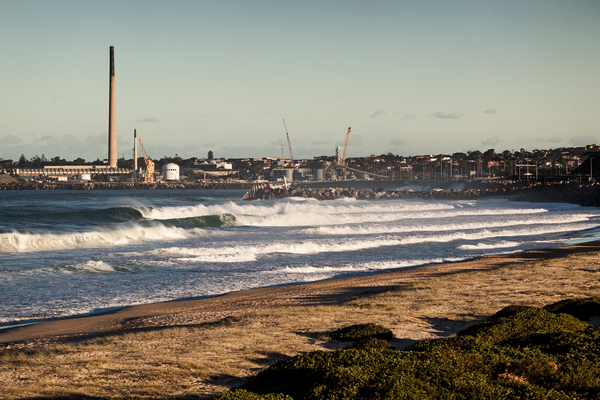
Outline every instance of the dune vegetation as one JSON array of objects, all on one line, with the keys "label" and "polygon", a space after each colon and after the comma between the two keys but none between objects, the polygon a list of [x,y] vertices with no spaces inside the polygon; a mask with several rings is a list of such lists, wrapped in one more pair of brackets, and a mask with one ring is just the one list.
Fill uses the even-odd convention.
[{"label": "dune vegetation", "polygon": [[597,399],[600,395],[600,329],[583,322],[600,314],[600,297],[557,302],[544,308],[521,306],[508,306],[482,322],[467,328],[451,338],[419,341],[403,351],[394,350],[379,344],[385,328],[370,324],[354,325],[335,332],[330,336],[339,336],[341,332],[346,340],[354,340],[358,344],[334,351],[316,351],[278,362],[259,374],[240,388],[220,396],[218,400],[274,398],[301,399],[536,399]]}]

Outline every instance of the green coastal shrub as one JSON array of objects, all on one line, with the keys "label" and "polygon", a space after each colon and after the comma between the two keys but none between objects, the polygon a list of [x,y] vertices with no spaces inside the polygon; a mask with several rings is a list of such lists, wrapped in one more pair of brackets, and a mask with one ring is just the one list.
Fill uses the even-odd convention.
[{"label": "green coastal shrub", "polygon": [[219,396],[214,400],[294,400],[290,397],[282,394],[271,394],[261,395],[254,393],[241,389],[236,389]]},{"label": "green coastal shrub", "polygon": [[108,400],[144,400],[144,398],[140,396],[129,396],[125,397],[112,397]]},{"label": "green coastal shrub", "polygon": [[[577,312],[597,301],[588,299],[580,301],[561,302],[544,308],[513,306],[501,310],[487,320],[468,328],[451,338],[419,341],[403,352],[377,346],[390,343],[369,334],[360,341],[338,351],[316,351],[278,362],[259,374],[242,387],[242,392],[228,392],[237,395],[260,397],[227,397],[222,399],[261,399],[270,394],[296,399],[412,399],[416,398],[461,399],[600,399],[600,330],[581,321],[569,313],[553,311],[572,307]],[[356,329],[357,325],[334,332],[331,337],[352,337],[354,341],[361,336],[360,332],[371,332],[370,328]]]},{"label": "green coastal shrub", "polygon": [[587,321],[594,316],[600,316],[600,297],[589,297],[591,298],[575,299],[569,299],[545,306],[544,309],[554,313],[562,313],[569,314],[583,321]]},{"label": "green coastal shrub", "polygon": [[499,344],[507,340],[517,340],[525,338],[530,341],[534,341],[539,337],[543,337],[549,334],[559,334],[563,332],[568,332],[572,333],[584,331],[589,325],[568,314],[555,314],[543,309],[535,307],[524,307],[520,308],[513,308],[509,310],[503,309],[484,322],[472,326],[458,333],[458,336],[474,336],[478,338],[478,341],[484,341],[494,344]]},{"label": "green coastal shrub", "polygon": [[375,338],[389,341],[393,339],[393,332],[389,329],[373,323],[369,323],[365,324],[358,324],[339,329],[330,334],[332,340],[347,341],[359,341],[368,338]]},{"label": "green coastal shrub", "polygon": [[389,341],[373,337],[369,337],[356,342],[344,347],[347,349],[396,349]]},{"label": "green coastal shrub", "polygon": [[578,394],[532,384],[527,380],[538,375],[518,375],[528,364],[522,363],[510,369],[509,358],[503,359],[508,369],[497,372],[497,366],[492,362],[495,358],[485,354],[470,354],[459,357],[455,355],[408,352],[389,350],[364,350],[345,349],[332,352],[318,352],[296,357],[273,366],[243,387],[257,393],[282,392],[296,399],[404,399],[427,398],[452,399],[561,399],[576,398]]}]

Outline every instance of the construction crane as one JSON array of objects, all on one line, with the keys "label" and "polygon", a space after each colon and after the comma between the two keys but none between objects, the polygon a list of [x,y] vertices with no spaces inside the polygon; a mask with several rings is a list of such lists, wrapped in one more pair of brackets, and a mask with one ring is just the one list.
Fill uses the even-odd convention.
[{"label": "construction crane", "polygon": [[155,165],[153,161],[149,159],[146,152],[145,151],[141,138],[139,140],[145,164],[146,164],[146,170],[143,183],[154,183],[154,171]]},{"label": "construction crane", "polygon": [[294,159],[293,157],[291,144],[288,131],[287,130],[286,123],[285,125],[285,121],[283,118],[283,122],[287,137],[287,139],[289,147],[290,154],[291,160],[291,165],[293,168],[294,164]]},{"label": "construction crane", "polygon": [[346,157],[348,145],[350,133],[351,133],[351,127],[348,127],[347,135],[344,150],[342,160],[342,164],[345,164]]}]

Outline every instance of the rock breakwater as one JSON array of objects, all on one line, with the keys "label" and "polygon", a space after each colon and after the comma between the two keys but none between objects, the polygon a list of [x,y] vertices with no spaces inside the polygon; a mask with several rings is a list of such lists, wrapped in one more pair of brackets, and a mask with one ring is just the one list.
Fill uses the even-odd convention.
[{"label": "rock breakwater", "polygon": [[584,206],[600,206],[600,184],[596,183],[565,182],[553,183],[543,183],[537,182],[524,184],[520,182],[513,184],[507,184],[503,186],[484,189],[477,188],[465,189],[425,190],[421,191],[378,189],[368,190],[351,188],[324,188],[320,189],[293,187],[274,187],[267,184],[253,185],[244,198],[250,200],[268,200],[292,197],[310,198],[320,200],[330,200],[339,198],[372,199],[473,199],[491,197],[507,197],[516,201],[539,202],[557,202],[577,204]]},{"label": "rock breakwater", "polygon": [[505,188],[483,189],[470,189],[462,190],[452,189],[436,191],[391,190],[381,189],[366,190],[353,188],[324,188],[320,189],[291,187],[272,187],[266,184],[264,185],[254,185],[246,195],[244,199],[253,200],[265,200],[280,199],[290,197],[312,198],[319,200],[330,200],[339,198],[372,199],[410,199],[414,198],[425,199],[431,198],[444,199],[467,199],[494,196],[503,196],[508,195],[512,192]]}]

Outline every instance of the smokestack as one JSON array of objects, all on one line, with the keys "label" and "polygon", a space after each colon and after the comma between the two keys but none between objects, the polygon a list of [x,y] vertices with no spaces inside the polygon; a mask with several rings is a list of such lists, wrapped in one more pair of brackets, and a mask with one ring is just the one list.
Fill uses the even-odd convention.
[{"label": "smokestack", "polygon": [[110,81],[109,88],[109,126],[108,133],[109,145],[108,154],[109,166],[112,168],[117,168],[117,150],[116,127],[116,115],[115,92],[115,79],[114,56],[114,46],[110,46],[110,56],[109,77]]},{"label": "smokestack", "polygon": [[134,170],[133,174],[136,179],[137,177],[137,171],[138,167],[137,162],[137,138],[136,129],[134,129],[134,145],[133,152],[134,166]]}]

